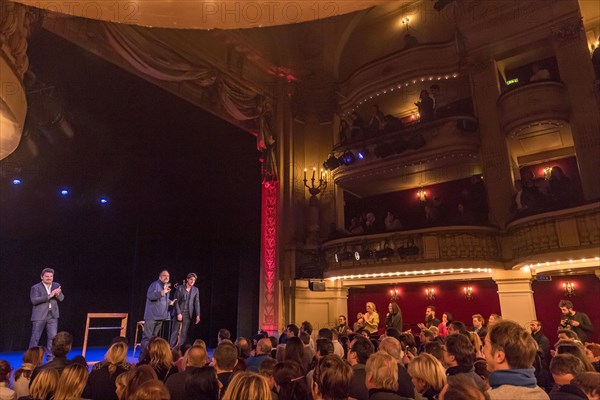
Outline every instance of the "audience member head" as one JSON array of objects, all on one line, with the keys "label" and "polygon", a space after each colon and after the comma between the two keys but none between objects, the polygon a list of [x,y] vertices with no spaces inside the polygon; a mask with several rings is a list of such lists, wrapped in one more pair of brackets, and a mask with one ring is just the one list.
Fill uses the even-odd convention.
[{"label": "audience member head", "polygon": [[148,350],[148,364],[156,369],[161,368],[165,368],[167,369],[171,367],[173,363],[172,354],[169,343],[163,338],[158,337],[150,341],[147,346]]},{"label": "audience member head", "polygon": [[362,336],[366,338],[369,338],[370,336],[370,334],[368,330],[367,331],[364,327],[359,329],[355,332],[357,336],[358,335]]},{"label": "audience member head", "polygon": [[367,389],[385,389],[394,391],[394,392],[398,390],[398,361],[388,354],[383,352],[376,352],[368,360],[366,364],[366,378],[365,382]]},{"label": "audience member head", "polygon": [[293,337],[297,337],[299,333],[299,328],[294,324],[289,324],[286,326],[285,333],[288,338]]},{"label": "audience member head", "polygon": [[338,323],[341,325],[347,325],[347,319],[345,315],[339,315],[338,318]]},{"label": "audience member head", "polygon": [[483,352],[486,360],[489,371],[512,369],[525,369],[530,368],[533,364],[538,348],[537,344],[533,338],[525,329],[515,322],[506,320],[498,322],[490,327],[484,342]]},{"label": "audience member head", "polygon": [[400,341],[392,337],[386,337],[381,340],[378,348],[378,352],[383,352],[388,354],[393,357],[396,361],[401,362],[403,356]]},{"label": "audience member head", "polygon": [[587,395],[589,400],[600,400],[600,373],[594,372],[582,372],[575,377],[570,383],[578,387]]},{"label": "audience member head", "polygon": [[22,358],[22,367],[15,371],[14,378],[15,381],[22,376],[29,379],[33,370],[38,366],[43,365],[44,353],[44,348],[40,346],[38,346],[27,349]]},{"label": "audience member head", "polygon": [[127,372],[123,372],[116,377],[115,382],[115,391],[118,399],[120,400],[124,400],[124,393],[127,387],[128,381],[128,374]]},{"label": "audience member head", "polygon": [[289,361],[293,361],[297,362],[302,365],[303,356],[304,352],[304,346],[301,340],[297,336],[289,338],[285,347],[285,353],[284,360]]},{"label": "audience member head", "polygon": [[444,312],[442,315],[442,323],[446,324],[447,327],[449,325],[447,324],[453,321],[453,315],[449,312]]},{"label": "audience member head", "polygon": [[53,368],[46,368],[38,370],[40,371],[32,382],[29,389],[30,395],[33,399],[37,399],[44,400],[52,398],[55,392],[58,385],[59,378],[59,374],[57,370]]},{"label": "audience member head", "polygon": [[331,330],[327,328],[321,328],[318,332],[318,338],[322,338],[326,339],[333,340],[333,336]]},{"label": "audience member head", "polygon": [[600,361],[600,344],[592,343],[586,343],[585,346],[586,358],[587,356],[588,361],[592,363]]},{"label": "audience member head", "polygon": [[562,313],[565,314],[569,313],[573,308],[573,303],[569,300],[561,300],[558,305]]},{"label": "audience member head", "polygon": [[425,353],[430,354],[443,363],[444,359],[444,351],[442,343],[438,341],[434,341],[425,344],[424,351]]},{"label": "audience member head", "polygon": [[237,348],[233,344],[225,342],[221,342],[217,347],[214,352],[213,361],[218,372],[228,372],[233,371],[238,361],[237,356]]},{"label": "audience member head", "polygon": [[80,398],[87,383],[88,376],[88,372],[87,368],[81,365],[73,363],[65,367],[65,368],[60,376],[53,400],[67,400],[78,399]]},{"label": "audience member head", "polygon": [[477,333],[473,332],[467,332],[467,336],[472,344],[475,351],[476,352],[480,351],[482,348],[483,343],[482,342],[480,337]]},{"label": "audience member head", "polygon": [[427,321],[431,320],[435,318],[435,314],[436,310],[435,306],[434,306],[431,305],[426,307],[426,319]]},{"label": "audience member head", "polygon": [[358,334],[350,344],[350,348],[348,352],[347,358],[351,365],[360,364],[365,364],[369,358],[375,351],[374,347],[370,340],[359,335]]},{"label": "audience member head", "polygon": [[481,358],[476,358],[476,359],[473,365],[474,371],[482,380],[486,389],[486,390],[490,388],[489,381],[489,376],[490,372],[487,368],[487,363],[485,359]]},{"label": "audience member head", "polygon": [[204,347],[197,345],[193,345],[186,353],[186,367],[193,367],[198,368],[206,366],[208,362],[208,357],[206,349]]},{"label": "audience member head", "polygon": [[312,324],[308,321],[303,321],[300,328],[300,331],[308,333],[310,335],[312,335],[313,329],[313,328]]},{"label": "audience member head", "polygon": [[327,355],[319,360],[314,369],[313,378],[313,384],[312,388],[313,399],[318,400],[339,400],[348,398],[348,394],[352,380],[353,372],[350,366],[339,357],[335,355]]},{"label": "audience member head", "polygon": [[218,343],[225,339],[229,340],[231,339],[231,335],[230,331],[224,328],[223,328],[218,331]]},{"label": "audience member head", "polygon": [[168,390],[163,382],[159,380],[148,380],[140,385],[136,391],[132,395],[128,400],[171,400],[170,394]]},{"label": "audience member head", "polygon": [[71,350],[73,341],[73,337],[70,333],[63,331],[57,333],[52,342],[51,349],[52,353],[55,357],[59,357],[64,358]]},{"label": "audience member head", "polygon": [[185,375],[185,392],[187,398],[197,400],[218,400],[220,391],[220,387],[215,368],[208,366],[204,366],[199,368],[193,368],[187,371]]},{"label": "audience member head", "polygon": [[573,330],[569,329],[560,329],[556,332],[559,340],[578,341],[579,340],[578,336]]},{"label": "audience member head", "polygon": [[[371,302],[367,302],[366,304],[366,308],[367,312],[375,312],[377,311],[375,303]],[[372,214],[372,218],[374,221],[374,214],[370,213],[368,213],[367,216],[368,219],[370,214],[371,216]]]},{"label": "audience member head", "polygon": [[430,329],[426,328],[422,329],[419,336],[422,344],[425,344],[430,342],[434,340],[435,338],[434,334],[432,333]]},{"label": "audience member head", "polygon": [[559,341],[560,344],[557,344],[556,349],[556,354],[572,354],[580,360],[581,360],[584,365],[586,371],[592,372],[596,372],[596,371],[592,364],[585,355],[585,347],[578,342],[563,341]]},{"label": "audience member head", "polygon": [[244,359],[247,359],[251,354],[251,345],[249,341],[245,338],[240,336],[236,339],[235,344],[238,349],[239,352],[239,356]]},{"label": "audience member head", "polygon": [[440,361],[430,354],[425,353],[421,353],[408,364],[408,372],[412,379],[416,391],[422,394],[430,388],[432,388],[439,393],[446,383],[446,372]]},{"label": "audience member head", "polygon": [[492,313],[488,318],[488,326],[491,326],[502,320],[502,317],[498,314]]},{"label": "audience member head", "polygon": [[319,338],[316,342],[316,354],[318,358],[321,358],[334,353],[334,346],[332,341],[328,339],[324,338]]},{"label": "audience member head", "polygon": [[230,382],[224,395],[223,400],[259,399],[270,400],[272,397],[270,388],[265,378],[258,374],[253,372],[246,371],[235,374]]},{"label": "audience member head", "polygon": [[257,343],[255,355],[270,355],[272,350],[272,344],[270,339],[268,338],[261,338]]},{"label": "audience member head", "polygon": [[304,345],[307,346],[310,344],[310,339],[311,339],[310,335],[306,332],[300,332],[298,337],[299,337]]},{"label": "audience member head", "polygon": [[295,361],[286,361],[279,363],[275,366],[273,374],[279,399],[284,400],[304,400],[309,398],[309,391],[305,377],[305,373],[301,365]]},{"label": "audience member head", "polygon": [[460,366],[472,366],[475,359],[475,350],[469,339],[465,335],[459,334],[451,334],[446,339],[444,357],[444,364],[449,367]]},{"label": "audience member head", "polygon": [[140,386],[145,382],[151,380],[157,380],[158,378],[156,373],[154,369],[149,365],[143,364],[145,365],[139,365],[135,368],[127,372],[127,380],[124,392],[123,393],[123,399],[129,399],[133,393],[135,393]]},{"label": "audience member head", "polygon": [[0,360],[0,383],[6,383],[8,386],[13,369],[7,360]]},{"label": "audience member head", "polygon": [[447,378],[448,382],[440,394],[439,400],[487,400],[485,395],[477,386],[474,380],[466,374],[456,374]]},{"label": "audience member head", "polygon": [[273,376],[275,366],[278,362],[272,358],[265,358],[260,365],[259,370],[259,374],[265,377],[271,389],[274,389],[275,383]]},{"label": "audience member head", "polygon": [[401,315],[401,311],[399,305],[395,302],[391,302],[390,304],[389,302],[389,307],[388,307],[390,314],[394,315],[399,314]]},{"label": "audience member head", "polygon": [[439,328],[435,326],[432,326],[428,328],[432,333],[434,336],[434,338],[439,336]]},{"label": "audience member head", "polygon": [[483,327],[485,323],[485,321],[482,315],[480,314],[474,314],[473,316],[472,314],[472,319],[473,325],[475,329],[479,329]]},{"label": "audience member head", "polygon": [[552,358],[549,368],[555,383],[562,386],[570,383],[573,378],[581,373],[585,372],[585,366],[581,360],[572,354],[558,354]]},{"label": "audience member head", "polygon": [[126,364],[127,352],[127,345],[122,342],[116,342],[110,346],[105,355],[105,360],[108,364],[108,369],[111,374],[116,371],[117,366],[122,366]]},{"label": "audience member head", "polygon": [[448,325],[448,331],[449,335],[456,334],[466,335],[469,333],[468,332],[464,323],[460,321],[450,321]]}]

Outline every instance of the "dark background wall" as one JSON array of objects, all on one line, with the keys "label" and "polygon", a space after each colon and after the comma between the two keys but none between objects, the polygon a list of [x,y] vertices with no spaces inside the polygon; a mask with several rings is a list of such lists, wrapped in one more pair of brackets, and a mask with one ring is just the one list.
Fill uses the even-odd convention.
[{"label": "dark background wall", "polygon": [[[48,265],[56,269],[55,280],[63,286],[65,300],[60,306],[61,316],[58,329],[73,332],[76,344],[82,344],[86,312],[128,312],[130,317],[129,332],[131,341],[136,320],[142,320],[146,289],[163,268],[168,268],[173,282],[182,281],[188,272],[196,271],[201,295],[202,321],[193,334],[214,345],[218,328],[227,327],[233,334],[250,335],[257,329],[258,302],[244,302],[245,324],[237,332],[238,292],[258,293],[260,238],[260,168],[254,137],[46,32],[42,32],[32,41],[29,51],[32,68],[41,80],[55,84],[64,104],[65,113],[76,133],[71,140],[58,132],[43,134],[33,129],[28,133],[38,146],[39,154],[35,157],[24,142],[13,155],[1,162],[0,221],[0,263],[3,297],[0,307],[0,351],[26,349],[31,331],[29,288],[39,281],[40,270]],[[102,345],[117,332],[96,332],[90,336],[91,345]],[[22,176],[23,184],[15,187],[10,182],[17,172]],[[107,195],[111,202],[103,207],[96,202],[100,195]],[[57,191],[63,186],[71,188],[70,196],[61,197]]]}]

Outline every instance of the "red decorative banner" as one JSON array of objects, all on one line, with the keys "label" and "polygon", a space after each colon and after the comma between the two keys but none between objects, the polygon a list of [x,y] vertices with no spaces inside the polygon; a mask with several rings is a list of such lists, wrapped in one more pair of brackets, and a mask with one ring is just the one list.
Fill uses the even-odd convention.
[{"label": "red decorative banner", "polygon": [[278,181],[266,181],[262,183],[262,222],[261,226],[262,236],[262,267],[260,309],[260,326],[270,334],[274,334],[278,331],[277,311],[276,280],[277,258],[277,209],[279,193],[279,186]]}]

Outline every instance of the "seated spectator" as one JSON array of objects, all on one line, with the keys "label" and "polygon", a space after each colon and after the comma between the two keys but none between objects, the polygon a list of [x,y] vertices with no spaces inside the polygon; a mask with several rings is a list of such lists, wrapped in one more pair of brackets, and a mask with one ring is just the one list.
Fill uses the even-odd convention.
[{"label": "seated spectator", "polygon": [[435,337],[433,333],[432,333],[430,329],[425,328],[423,329],[422,329],[419,336],[420,344],[419,350],[419,354],[423,352],[424,352],[425,346],[427,344],[434,341]]},{"label": "seated spectator", "polygon": [[231,340],[231,335],[230,331],[224,328],[223,328],[218,331],[218,344],[223,340]]},{"label": "seated spectator", "polygon": [[351,219],[351,224],[348,229],[349,233],[353,235],[359,235],[364,233],[364,228],[358,217],[355,217]]},{"label": "seated spectator", "polygon": [[398,390],[398,363],[393,357],[386,353],[378,352],[369,357],[366,364],[366,375],[365,384],[369,392],[369,400],[385,399],[388,400],[403,400],[409,398],[400,396],[396,393]]},{"label": "seated spectator", "polygon": [[141,384],[139,387],[128,400],[170,400],[169,392],[166,388],[164,382],[157,380],[150,380]]},{"label": "seated spectator", "polygon": [[459,203],[457,206],[457,212],[455,217],[454,218],[454,223],[458,225],[470,225],[475,223],[475,220],[473,214],[469,211],[471,210],[466,209],[463,203]]},{"label": "seated spectator", "polygon": [[[188,350],[186,354],[186,368],[181,372],[177,372],[169,377],[166,382],[166,386],[171,396],[171,400],[177,400],[179,399],[184,400],[188,398],[185,388],[186,383],[190,374],[196,369],[202,368],[206,366],[206,362],[207,354],[205,349],[201,346],[195,345]],[[216,378],[216,371],[215,373],[215,380]],[[202,376],[207,376],[206,374]]]},{"label": "seated spectator", "polygon": [[485,386],[481,378],[474,372],[475,350],[470,341],[465,335],[456,333],[448,336],[445,343],[444,364],[447,368],[446,372],[448,376],[463,374],[470,377],[477,386],[482,390],[484,390]]},{"label": "seated spectator", "polygon": [[[332,341],[326,338],[321,337],[317,339],[316,345],[317,349],[313,365],[316,365],[319,360],[329,355],[334,355],[334,347]],[[314,366],[306,375],[307,384],[309,388],[312,388],[314,371]]]},{"label": "seated spectator", "polygon": [[433,100],[429,95],[428,90],[422,90],[420,93],[419,101],[414,103],[418,107],[418,111],[420,118],[420,122],[428,122],[433,120],[434,115],[433,104],[434,106]]},{"label": "seated spectator", "polygon": [[169,386],[169,384],[173,378],[172,376],[167,383],[167,387],[171,395],[171,400],[184,399],[219,400],[220,383],[217,377],[215,368],[209,366],[198,367],[191,368],[185,372],[185,379],[182,385],[176,388],[180,393],[183,392],[184,396],[177,397],[173,396],[173,392],[170,387],[175,387],[177,385]]},{"label": "seated spectator", "polygon": [[439,336],[439,330],[437,326],[430,326],[428,329],[431,331],[434,336],[434,338],[438,338]]},{"label": "seated spectator", "polygon": [[56,390],[58,384],[59,376],[58,372],[54,369],[49,368],[40,371],[34,382],[33,381],[29,389],[30,395],[19,398],[21,400],[51,400]]},{"label": "seated spectator", "polygon": [[313,374],[313,384],[311,385],[312,395],[314,400],[322,400],[347,399],[350,388],[353,373],[351,367],[340,358],[334,355],[329,355],[320,359],[316,365]]},{"label": "seated spectator", "polygon": [[492,313],[488,318],[488,332],[491,327],[492,326],[501,321],[502,321],[502,317],[500,315]]},{"label": "seated spectator", "polygon": [[388,211],[385,220],[384,218],[385,230],[388,231],[392,231],[399,230],[403,228],[403,226],[400,220],[394,216],[394,214],[390,211]]},{"label": "seated spectator", "polygon": [[487,392],[491,400],[501,399],[512,400],[548,400],[549,398],[545,391],[536,385],[536,378],[532,367],[537,351],[537,344],[528,332],[514,321],[501,321],[489,326],[483,349],[489,372],[489,382],[491,389]]},{"label": "seated spectator", "polygon": [[378,223],[377,222],[375,214],[371,212],[370,212],[366,214],[365,221],[363,225],[363,229],[365,234],[368,234],[381,232],[381,230]]},{"label": "seated spectator", "polygon": [[473,332],[477,333],[480,337],[481,340],[483,344],[483,342],[487,333],[487,328],[483,325],[485,325],[485,321],[482,315],[480,314],[474,314],[472,317],[473,328]]},{"label": "seated spectator", "polygon": [[117,376],[129,370],[131,366],[126,362],[127,352],[127,345],[121,342],[116,342],[108,350],[102,363],[96,363],[103,365],[99,368],[94,368],[90,374],[83,394],[83,398],[95,400],[118,400],[115,392],[116,387],[115,381]]},{"label": "seated spectator", "polygon": [[449,335],[455,334],[459,334],[469,337],[468,332],[465,325],[462,321],[450,321],[448,324],[448,331]]},{"label": "seated spectator", "polygon": [[32,373],[35,368],[43,364],[44,352],[44,348],[40,346],[36,346],[29,349],[25,352],[22,358],[22,364],[21,368],[17,369],[14,374],[14,381],[13,388],[16,393],[17,398],[28,396],[30,392],[29,389]]},{"label": "seated spectator", "polygon": [[220,396],[221,398],[223,396],[232,377],[234,368],[238,362],[237,353],[237,349],[232,343],[223,342],[217,346],[214,352],[212,362],[216,370],[218,379],[221,383],[223,385],[221,389]]},{"label": "seated spectator", "polygon": [[41,370],[51,368],[56,370],[60,375],[66,366],[70,365],[74,362],[66,358],[67,354],[71,351],[73,339],[72,335],[70,333],[62,331],[57,333],[57,334],[52,342],[51,349],[53,356],[53,360],[34,369],[31,376],[31,382],[33,382],[38,374]]},{"label": "seated spectator", "polygon": [[0,399],[5,400],[13,400],[17,399],[16,392],[9,387],[10,380],[12,373],[13,369],[9,363],[5,360],[0,360]]},{"label": "seated spectator", "polygon": [[410,376],[403,364],[403,357],[404,355],[402,350],[400,341],[391,337],[386,337],[382,339],[377,352],[383,352],[388,354],[396,360],[398,364],[397,378],[398,384],[398,388],[396,392],[398,395],[409,398],[414,398],[414,386]]},{"label": "seated spectator", "polygon": [[446,372],[440,361],[430,354],[422,353],[411,361],[408,365],[408,372],[411,377],[415,391],[421,394],[426,400],[435,400],[446,383]]},{"label": "seated spectator", "polygon": [[[557,336],[559,341],[563,340],[568,341],[572,341],[581,342],[576,332],[570,329],[558,329],[557,332]],[[555,347],[558,343],[558,341],[555,345]]]},{"label": "seated spectator", "polygon": [[426,343],[424,347],[424,352],[432,355],[442,363],[443,363],[444,359],[444,349],[442,343],[439,341],[434,341],[432,342]]},{"label": "seated spectator", "polygon": [[149,365],[143,364],[145,365],[140,365],[130,370],[126,374],[120,374],[115,383],[117,386],[117,393],[119,393],[119,384],[120,378],[124,375],[126,379],[122,393],[119,397],[120,400],[126,400],[130,399],[140,386],[147,381],[154,380],[158,380],[155,370]]},{"label": "seated spectator", "polygon": [[485,390],[486,391],[490,390],[489,379],[489,372],[487,368],[487,363],[485,359],[486,358],[476,358],[475,362],[474,363],[474,370],[477,375],[481,377],[482,381],[484,382]]},{"label": "seated spectator", "polygon": [[451,313],[447,312],[446,312],[442,314],[442,319],[440,323],[438,325],[438,332],[439,330],[438,336],[443,338],[448,336],[449,335],[448,328],[450,322],[451,322],[453,318]]},{"label": "seated spectator", "polygon": [[223,400],[254,399],[259,399],[272,400],[271,392],[265,379],[257,373],[248,371],[246,372],[238,373],[232,379],[229,387],[225,393]]},{"label": "seated spectator", "polygon": [[301,365],[294,361],[286,361],[277,364],[274,369],[273,376],[274,377],[276,390],[279,400],[309,399],[310,393],[307,385],[304,371]]},{"label": "seated spectator", "polygon": [[275,381],[273,376],[275,365],[276,367],[277,361],[273,358],[266,358],[260,366],[259,370],[259,374],[265,378],[271,390],[273,400],[277,400],[277,395],[275,392]]},{"label": "seated spectator", "polygon": [[600,373],[590,372],[584,372],[577,375],[571,382],[571,384],[581,389],[587,396],[589,400],[600,400]]},{"label": "seated spectator", "polygon": [[375,351],[372,343],[365,337],[357,335],[350,344],[347,356],[347,359],[352,368],[353,374],[349,392],[349,396],[358,400],[367,400],[369,397],[369,393],[365,384],[366,374],[366,363],[369,358]]},{"label": "seated spectator", "polygon": [[600,345],[595,343],[586,343],[585,346],[586,352],[586,356],[588,360],[592,365],[594,368],[596,372],[600,372]]},{"label": "seated spectator", "polygon": [[246,359],[250,357],[252,349],[250,343],[247,338],[242,337],[240,337],[236,339],[235,344],[238,349],[239,357],[240,357],[245,360]]},{"label": "seated spectator", "polygon": [[66,366],[60,376],[57,387],[52,400],[66,400],[81,399],[85,387],[88,379],[88,372],[87,368],[74,362],[73,364]]},{"label": "seated spectator", "polygon": [[561,386],[569,384],[575,376],[586,371],[583,362],[575,356],[571,354],[559,354],[552,358],[550,365],[550,371],[556,385]]},{"label": "seated spectator", "polygon": [[347,335],[351,333],[352,333],[352,331],[348,325],[347,320],[345,315],[339,315],[338,318],[338,325],[333,328],[334,329],[341,335]]},{"label": "seated spectator", "polygon": [[533,64],[532,67],[532,74],[529,80],[531,82],[533,82],[545,80],[550,80],[551,78],[550,72],[545,68],[543,68],[538,64]]},{"label": "seated spectator", "polygon": [[261,364],[265,359],[270,357],[272,348],[270,339],[266,338],[263,338],[258,341],[255,352],[255,355],[251,357],[247,360],[247,370],[254,372],[258,372]]},{"label": "seated spectator", "polygon": [[571,354],[578,358],[584,365],[585,371],[590,372],[595,372],[595,368],[593,366],[589,361],[585,355],[585,347],[581,344],[577,342],[567,342],[559,341],[556,346],[556,354]]},{"label": "seated spectator", "polygon": [[[439,400],[488,400],[488,399],[478,386],[470,379],[466,376],[459,374],[460,375],[448,376],[448,382],[440,394]],[[506,397],[506,400],[512,400],[514,399]]]},{"label": "seated spectator", "polygon": [[466,336],[468,337],[475,350],[475,357],[478,358],[484,358],[482,352],[482,343],[483,343],[477,334],[473,332],[467,332]]},{"label": "seated spectator", "polygon": [[529,214],[534,213],[542,209],[546,202],[543,195],[535,184],[535,178],[532,172],[528,171],[522,175],[522,190],[520,198],[521,208],[520,214]]},{"label": "seated spectator", "polygon": [[146,364],[151,366],[155,371],[158,377],[158,379],[164,382],[172,375],[178,372],[176,367],[173,364],[172,354],[169,343],[164,339],[159,337],[155,337],[148,342],[147,349],[147,357],[138,363],[138,365],[142,365]]}]

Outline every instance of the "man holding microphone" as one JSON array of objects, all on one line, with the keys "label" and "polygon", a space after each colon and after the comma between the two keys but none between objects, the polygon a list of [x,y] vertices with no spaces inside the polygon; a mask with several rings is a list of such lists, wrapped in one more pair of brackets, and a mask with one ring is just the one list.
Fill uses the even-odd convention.
[{"label": "man holding microphone", "polygon": [[169,293],[171,290],[171,286],[169,282],[170,276],[168,270],[164,270],[159,274],[159,279],[151,283],[147,291],[147,295],[144,316],[144,328],[143,337],[139,348],[142,355],[151,337],[159,335],[164,321],[169,319],[168,309],[169,305]]}]

